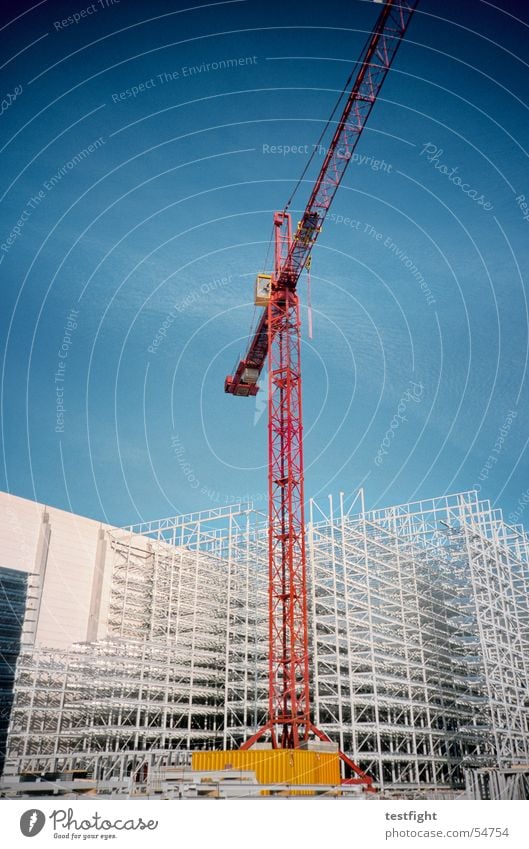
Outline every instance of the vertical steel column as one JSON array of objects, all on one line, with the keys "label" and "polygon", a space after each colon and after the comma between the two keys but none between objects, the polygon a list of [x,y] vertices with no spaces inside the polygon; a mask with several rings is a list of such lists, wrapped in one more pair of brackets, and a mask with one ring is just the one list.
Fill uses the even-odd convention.
[{"label": "vertical steel column", "polygon": [[268,310],[269,356],[269,674],[269,715],[273,747],[297,748],[302,740],[307,739],[310,720],[305,536],[304,531],[304,502],[299,300],[295,291],[277,283],[280,271],[285,272],[284,262],[291,243],[291,220],[289,215],[277,212],[274,219],[275,247],[275,271]]},{"label": "vertical steel column", "polygon": [[[310,697],[304,503],[304,486],[300,315],[298,298],[288,259],[292,242],[290,214],[276,211],[274,218],[275,264],[270,302],[268,306],[269,404],[269,649],[269,714],[266,724],[243,744],[242,749],[248,749],[269,730],[273,748],[297,748],[313,734],[322,741],[331,742],[329,737],[311,722]],[[337,754],[353,775],[347,783],[362,784],[369,790],[374,781],[341,751]]]}]

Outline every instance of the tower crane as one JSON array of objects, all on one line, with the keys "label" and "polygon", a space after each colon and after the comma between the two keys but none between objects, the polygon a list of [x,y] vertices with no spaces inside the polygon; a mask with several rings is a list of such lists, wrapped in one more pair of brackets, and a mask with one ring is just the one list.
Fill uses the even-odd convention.
[{"label": "tower crane", "polygon": [[[300,313],[297,286],[303,270],[308,268],[312,251],[333,200],[416,8],[418,0],[385,0],[373,30],[346,85],[347,99],[305,209],[294,233],[288,209],[273,214],[274,266],[272,275],[257,274],[255,303],[264,307],[245,356],[239,363],[234,373],[225,379],[225,392],[237,396],[249,397],[257,394],[259,377],[268,356],[268,484],[269,488],[268,547],[268,683],[269,687],[268,714],[265,724],[242,745],[247,749],[269,732],[272,748],[296,749],[306,745],[311,734],[330,743],[329,737],[312,722],[310,704],[309,647],[308,641],[302,419],[302,382],[300,352]],[[351,782],[370,786],[373,780],[341,751],[340,756],[354,774]]]}]

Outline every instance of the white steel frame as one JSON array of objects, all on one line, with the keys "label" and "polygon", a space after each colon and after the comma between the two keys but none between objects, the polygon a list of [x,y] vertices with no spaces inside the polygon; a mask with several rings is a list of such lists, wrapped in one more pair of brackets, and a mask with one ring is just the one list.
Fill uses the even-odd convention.
[{"label": "white steel frame", "polygon": [[[470,492],[365,512],[361,492],[351,502],[342,496],[323,505],[311,502],[307,535],[309,567],[313,711],[315,722],[369,773],[383,790],[418,788],[430,791],[464,787],[464,771],[529,764],[529,541],[522,528],[506,526],[500,511]],[[248,505],[237,505],[109,531],[113,568],[106,607],[106,638],[61,652],[41,649],[20,656],[9,740],[8,767],[12,773],[86,768],[100,779],[135,775],[147,765],[186,763],[192,748],[234,748],[262,724],[267,705],[267,519]]]}]

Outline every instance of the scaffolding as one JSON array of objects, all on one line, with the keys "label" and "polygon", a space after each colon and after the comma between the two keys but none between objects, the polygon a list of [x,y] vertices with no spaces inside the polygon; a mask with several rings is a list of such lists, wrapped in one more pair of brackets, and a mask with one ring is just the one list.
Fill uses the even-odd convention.
[{"label": "scaffolding", "polygon": [[464,786],[464,767],[529,761],[529,717],[528,540],[520,528],[507,528],[500,513],[472,492],[350,516],[341,497],[337,508],[331,498],[325,514],[313,504],[309,535],[312,599],[312,631],[314,666],[314,702],[316,722],[384,788]]},{"label": "scaffolding", "polygon": [[508,768],[483,768],[466,771],[466,798],[480,800],[510,800],[525,801],[529,800],[529,769],[527,765]]},{"label": "scaffolding", "polygon": [[[263,669],[256,667],[256,655],[266,661],[266,607],[257,601],[255,575],[260,573],[260,559],[254,560],[256,541],[262,550],[264,542],[252,528],[262,517],[246,505],[240,505],[108,531],[107,540],[112,559],[106,593],[101,585],[98,630],[104,630],[104,639],[73,645],[68,651],[39,648],[24,651],[19,658],[9,735],[7,775],[51,775],[85,772],[101,781],[124,780],[145,768],[188,765],[190,750],[230,748],[227,692],[237,692],[237,701],[248,700],[238,713],[238,725],[252,715],[260,718],[266,709]],[[257,681],[264,698],[259,706],[247,689]],[[250,609],[259,609],[260,629],[249,615]]]},{"label": "scaffolding", "polygon": [[[505,525],[500,511],[470,492],[365,512],[361,498],[330,500],[323,506],[311,501],[308,531],[309,605],[312,669],[312,703],[316,723],[386,791],[461,789],[475,771],[529,765],[529,540],[522,528]],[[125,779],[161,765],[188,763],[190,750],[236,748],[263,722],[267,707],[267,519],[249,505],[239,505],[108,531],[113,564],[99,614],[105,639],[73,646],[69,651],[24,651],[19,660],[9,737],[8,762],[11,774],[83,769],[98,779]]]}]

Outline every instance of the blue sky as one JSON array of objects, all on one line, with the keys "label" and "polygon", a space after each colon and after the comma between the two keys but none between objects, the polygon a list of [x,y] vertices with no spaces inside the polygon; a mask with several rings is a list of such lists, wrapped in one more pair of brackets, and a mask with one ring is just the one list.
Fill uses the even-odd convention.
[{"label": "blue sky", "polygon": [[[380,8],[365,0],[324,3],[231,2],[206,4],[150,2],[6,3],[0,14],[9,60],[2,66],[2,154],[0,243],[2,390],[2,489],[117,524],[213,507],[249,497],[266,509],[266,398],[240,399],[223,394],[223,379],[245,347],[253,315],[253,280],[264,265],[275,210],[283,207],[336,100]],[[527,415],[529,172],[527,167],[529,52],[529,13],[524,3],[422,0],[314,251],[312,270],[313,339],[306,334],[306,282],[300,284],[305,323],[303,349],[306,493],[319,497],[364,486],[368,508],[479,487],[482,495],[524,521],[519,504],[528,488]],[[291,206],[295,221],[300,217],[320,160],[317,155]]]}]

